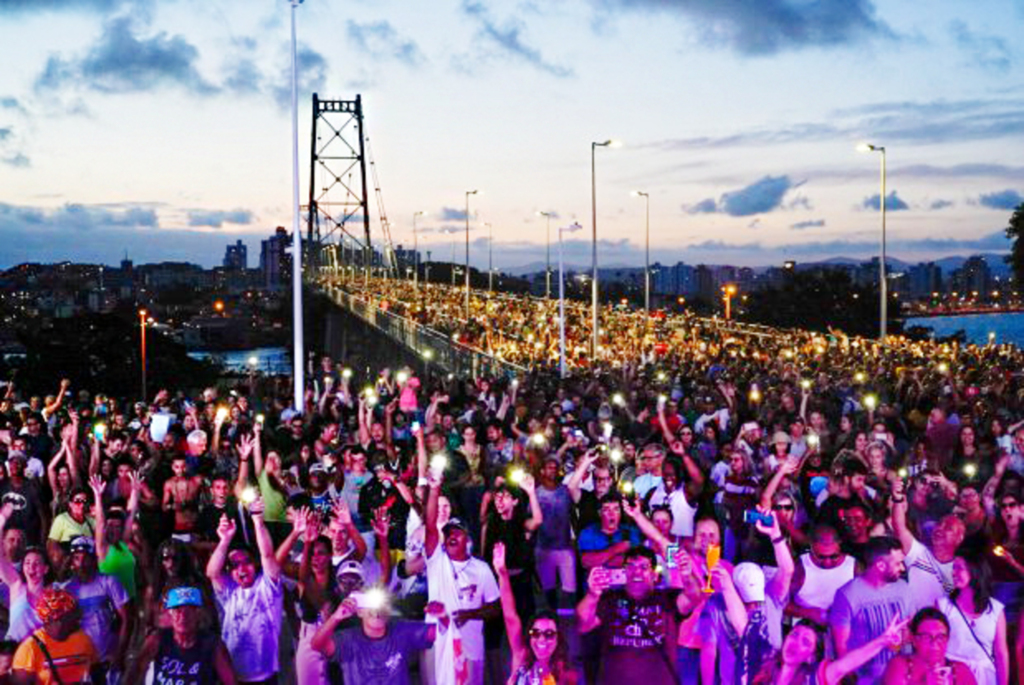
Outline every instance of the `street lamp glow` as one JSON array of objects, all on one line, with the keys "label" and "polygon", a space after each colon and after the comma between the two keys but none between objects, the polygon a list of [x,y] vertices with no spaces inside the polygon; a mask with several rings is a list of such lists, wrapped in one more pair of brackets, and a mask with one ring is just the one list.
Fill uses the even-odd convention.
[{"label": "street lamp glow", "polygon": [[247,361],[250,366],[255,367],[259,364],[259,360],[257,356],[250,356]]}]

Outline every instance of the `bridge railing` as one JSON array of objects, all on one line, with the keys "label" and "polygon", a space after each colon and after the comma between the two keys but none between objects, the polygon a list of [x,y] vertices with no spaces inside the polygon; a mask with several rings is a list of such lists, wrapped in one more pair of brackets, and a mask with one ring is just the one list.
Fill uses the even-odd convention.
[{"label": "bridge railing", "polygon": [[497,358],[482,351],[453,341],[451,337],[404,317],[382,309],[376,305],[330,284],[321,284],[321,290],[336,304],[385,334],[422,358],[427,363],[436,365],[455,375],[474,377],[480,376],[501,377],[521,376],[527,372],[526,368]]}]

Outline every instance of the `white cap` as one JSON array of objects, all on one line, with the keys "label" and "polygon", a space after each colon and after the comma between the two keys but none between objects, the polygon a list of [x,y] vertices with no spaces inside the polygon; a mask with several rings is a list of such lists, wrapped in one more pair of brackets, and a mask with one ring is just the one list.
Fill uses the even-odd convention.
[{"label": "white cap", "polygon": [[743,562],[736,566],[733,573],[733,581],[740,598],[746,603],[761,602],[765,601],[765,575],[760,566],[751,562]]}]

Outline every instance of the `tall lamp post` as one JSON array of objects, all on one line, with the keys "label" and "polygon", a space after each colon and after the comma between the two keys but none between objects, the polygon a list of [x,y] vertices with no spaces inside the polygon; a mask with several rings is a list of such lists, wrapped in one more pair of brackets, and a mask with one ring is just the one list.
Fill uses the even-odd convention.
[{"label": "tall lamp post", "polygon": [[733,284],[728,284],[722,287],[725,307],[725,319],[727,322],[731,320],[731,298],[737,294],[737,286]]},{"label": "tall lamp post", "polygon": [[470,280],[469,257],[469,196],[478,194],[478,190],[466,191],[466,216],[465,239],[465,267],[466,271],[465,276],[465,317],[468,323],[470,316]]},{"label": "tall lamp post", "polygon": [[417,217],[426,215],[428,213],[424,210],[422,210],[414,213],[413,218],[414,253],[414,289],[418,289],[419,256],[418,249],[418,232],[416,222]]},{"label": "tall lamp post", "polygon": [[644,197],[646,206],[645,233],[645,259],[644,282],[645,290],[644,301],[645,313],[649,315],[650,311],[650,263],[649,259],[650,237],[650,197],[649,193],[641,191],[634,191],[633,195],[636,197]]},{"label": "tall lamp post", "polygon": [[148,396],[147,389],[147,357],[146,334],[147,319],[148,313],[146,309],[141,309],[138,311],[140,327],[141,377],[142,398],[144,402]]},{"label": "tall lamp post", "polygon": [[596,207],[596,148],[601,147],[617,147],[619,143],[610,139],[600,143],[592,141],[592,227],[593,231],[592,240],[592,327],[593,331],[592,348],[592,360],[596,361],[599,345],[599,293],[598,270]]},{"label": "tall lamp post", "polygon": [[559,323],[560,377],[564,378],[566,374],[565,333],[565,307],[564,284],[563,242],[562,235],[567,232],[573,232],[583,229],[579,223],[573,223],[572,225],[558,228],[558,236],[559,242],[558,249],[559,271]]},{"label": "tall lamp post", "polygon": [[493,227],[491,223],[484,223],[488,230],[488,294],[490,295],[493,290]]},{"label": "tall lamp post", "polygon": [[302,249],[300,223],[298,128],[298,73],[296,43],[296,9],[303,0],[290,0],[291,12],[291,80],[292,146],[293,216],[292,275],[293,299],[293,398],[295,411],[301,414],[304,410],[304,365],[305,361],[303,333],[302,272]]},{"label": "tall lamp post", "polygon": [[887,287],[886,264],[886,147],[863,143],[856,148],[861,152],[879,152],[881,165],[881,187],[880,200],[881,222],[881,256],[879,268],[880,300],[880,322],[879,326],[880,338],[884,343],[887,333]]},{"label": "tall lamp post", "polygon": [[551,271],[550,248],[551,244],[550,237],[550,223],[553,212],[539,211],[538,215],[546,218],[546,260],[545,283],[545,297],[550,300],[551,294]]}]

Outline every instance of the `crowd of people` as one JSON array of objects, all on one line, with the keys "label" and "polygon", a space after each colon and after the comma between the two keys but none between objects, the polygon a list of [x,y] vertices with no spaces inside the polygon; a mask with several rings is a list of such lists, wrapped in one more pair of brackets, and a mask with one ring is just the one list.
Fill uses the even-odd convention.
[{"label": "crowd of people", "polygon": [[[898,683],[1006,685],[1019,681],[1024,661],[1024,382],[1017,348],[853,339],[841,335],[720,326],[690,317],[651,317],[607,310],[602,321],[616,354],[586,363],[581,351],[568,378],[560,378],[547,355],[516,357],[512,349],[551,345],[552,308],[533,299],[475,297],[477,325],[460,320],[454,292],[412,295],[407,285],[388,284],[376,301],[471,343],[489,339],[531,369],[515,377],[463,378],[399,365],[372,371],[324,356],[311,371],[301,411],[287,395],[238,387],[162,390],[153,398],[117,398],[62,382],[56,395],[35,398],[10,383],[0,405],[0,581],[5,639],[0,645],[0,683],[225,683],[522,685],[641,683],[655,685]],[[582,349],[588,333],[581,317],[570,338]]]}]

